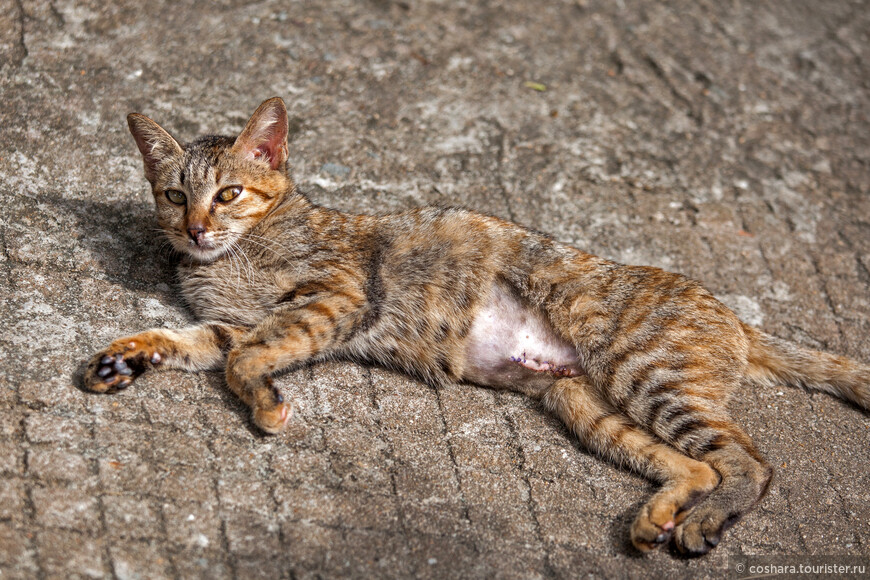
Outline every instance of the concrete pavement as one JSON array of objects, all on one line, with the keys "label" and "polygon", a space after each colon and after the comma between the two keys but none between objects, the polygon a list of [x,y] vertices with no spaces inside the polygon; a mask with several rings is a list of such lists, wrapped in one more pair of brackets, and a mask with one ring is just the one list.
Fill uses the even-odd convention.
[{"label": "concrete pavement", "polygon": [[769,495],[709,556],[687,561],[667,550],[640,557],[628,543],[628,526],[653,485],[587,454],[538,404],[517,395],[458,385],[436,391],[402,375],[348,363],[320,365],[283,375],[276,383],[299,407],[291,428],[280,437],[261,437],[218,375],[165,372],[141,378],[135,388],[113,397],[83,393],[73,380],[83,361],[114,337],[150,327],[183,325],[191,319],[175,291],[172,262],[154,229],[153,205],[124,116],[133,110],[147,114],[185,140],[203,133],[236,133],[263,98],[283,96],[291,113],[291,160],[299,186],[318,202],[352,211],[385,211],[432,203],[460,204],[518,221],[586,250],[624,262],[656,265],[697,277],[746,320],[784,338],[870,361],[870,70],[870,14],[864,1],[714,2],[605,1],[397,2],[386,0],[307,2],[96,2],[0,0],[0,297],[0,578],[312,578],[316,577],[547,578],[721,578],[736,555],[828,554],[870,557],[870,415],[826,395],[744,385],[732,408],[777,470]]}]

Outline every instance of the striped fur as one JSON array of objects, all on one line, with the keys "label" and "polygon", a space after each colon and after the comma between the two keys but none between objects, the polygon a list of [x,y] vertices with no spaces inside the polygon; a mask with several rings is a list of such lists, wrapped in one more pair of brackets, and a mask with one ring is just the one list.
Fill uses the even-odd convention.
[{"label": "striped fur", "polygon": [[807,350],[750,328],[695,281],[657,268],[626,266],[581,252],[521,226],[460,208],[427,207],[390,215],[352,215],[314,205],[295,189],[287,167],[287,114],[281,99],[264,101],[238,138],[208,136],[183,146],[149,118],[134,114],[128,118],[155,197],[159,222],[182,258],[179,268],[183,293],[202,325],[177,331],[153,330],[118,340],[92,359],[84,380],[88,388],[102,393],[127,387],[140,373],[158,366],[189,369],[225,368],[228,386],[252,409],[254,423],[269,434],[279,432],[291,417],[291,407],[270,382],[274,373],[310,361],[339,358],[374,362],[407,372],[436,385],[463,380],[497,388],[512,388],[541,399],[593,451],[663,484],[639,513],[630,531],[634,545],[645,551],[673,539],[680,550],[699,555],[717,545],[723,532],[762,498],[773,472],[727,410],[728,395],[745,376],[763,382],[783,381],[827,391],[868,409],[870,368],[842,357]]}]

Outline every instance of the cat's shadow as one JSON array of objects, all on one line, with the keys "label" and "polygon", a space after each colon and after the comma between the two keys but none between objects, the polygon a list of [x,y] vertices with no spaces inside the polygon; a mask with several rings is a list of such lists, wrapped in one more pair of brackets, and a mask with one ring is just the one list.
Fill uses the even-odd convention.
[{"label": "cat's shadow", "polygon": [[177,259],[159,229],[153,203],[132,202],[127,204],[112,202],[62,198],[58,196],[46,196],[39,199],[44,212],[53,213],[53,217],[60,228],[69,227],[61,238],[71,241],[70,251],[74,253],[84,250],[88,256],[98,263],[100,277],[136,292],[146,292],[163,295],[168,303],[182,307],[183,301],[175,288],[175,264]]}]

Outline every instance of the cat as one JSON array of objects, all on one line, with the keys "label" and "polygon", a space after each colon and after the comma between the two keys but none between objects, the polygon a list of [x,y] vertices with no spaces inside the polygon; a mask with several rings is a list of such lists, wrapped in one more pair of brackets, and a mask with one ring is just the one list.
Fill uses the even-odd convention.
[{"label": "cat", "polygon": [[867,410],[870,405],[870,368],[846,358],[806,349],[749,327],[696,281],[652,267],[627,266],[591,255],[513,223],[458,207],[425,207],[387,215],[353,215],[315,205],[296,189],[288,168],[288,119],[284,102],[277,96],[262,103],[238,137],[206,136],[183,145],[148,117],[133,113],[127,119],[154,195],[159,223],[181,260],[179,267],[182,293],[201,324],[177,330],[155,329],[119,339],[91,359],[84,374],[85,387],[98,393],[126,389],[139,374],[158,367],[190,370],[225,369],[227,385],[251,408],[253,423],[266,433],[279,433],[291,418],[291,405],[273,385],[272,374],[308,362],[336,358],[370,362],[405,371],[435,386],[454,380],[516,390],[538,399],[566,423],[588,449],[662,484],[636,516],[630,530],[632,544],[644,552],[672,541],[684,553],[699,556],[719,544],[723,532],[764,497],[773,471],[726,409],[729,395],[744,377],[762,383],[786,382],[836,394]]}]

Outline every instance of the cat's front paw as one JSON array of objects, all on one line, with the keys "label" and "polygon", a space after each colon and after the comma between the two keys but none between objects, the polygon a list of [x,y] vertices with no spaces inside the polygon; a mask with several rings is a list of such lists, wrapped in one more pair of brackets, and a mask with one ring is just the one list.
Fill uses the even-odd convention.
[{"label": "cat's front paw", "polygon": [[269,434],[278,434],[285,428],[292,415],[292,406],[287,403],[281,402],[269,409],[255,408],[253,414],[253,421],[259,428]]},{"label": "cat's front paw", "polygon": [[285,402],[284,398],[279,389],[275,387],[271,377],[263,377],[261,382],[254,390],[251,404],[253,421],[257,427],[268,434],[278,434],[285,428],[292,415],[292,405]]},{"label": "cat's front paw", "polygon": [[132,340],[121,340],[114,343],[108,348],[94,355],[88,365],[84,375],[84,386],[89,390],[102,393],[126,389],[140,375],[152,366],[160,363],[163,357],[157,352],[150,352]]}]

